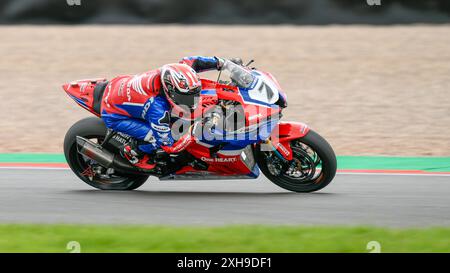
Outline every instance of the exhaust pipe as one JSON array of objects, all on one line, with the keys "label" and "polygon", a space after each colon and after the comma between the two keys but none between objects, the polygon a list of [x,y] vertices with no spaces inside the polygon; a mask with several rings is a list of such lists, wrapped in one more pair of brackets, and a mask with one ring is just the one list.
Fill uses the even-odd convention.
[{"label": "exhaust pipe", "polygon": [[116,170],[125,172],[129,173],[138,174],[148,173],[152,171],[138,168],[132,165],[128,162],[124,160],[121,156],[114,154],[109,151],[105,149],[100,145],[80,136],[76,136],[77,148],[77,152],[95,161],[105,168],[112,168]]},{"label": "exhaust pipe", "polygon": [[78,136],[76,137],[77,147],[77,152],[97,162],[102,166],[106,168],[111,168],[114,160],[114,154],[106,150],[105,150],[99,145],[85,138]]}]

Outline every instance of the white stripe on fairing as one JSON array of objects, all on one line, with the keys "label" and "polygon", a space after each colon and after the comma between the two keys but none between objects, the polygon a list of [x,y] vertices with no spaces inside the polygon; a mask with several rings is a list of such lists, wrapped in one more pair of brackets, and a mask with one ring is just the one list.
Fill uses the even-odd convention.
[{"label": "white stripe on fairing", "polygon": [[139,106],[143,106],[145,104],[141,103],[137,103],[129,102],[124,102],[123,105]]},{"label": "white stripe on fairing", "polygon": [[233,155],[240,155],[244,149],[240,149],[238,150],[221,150],[216,153],[226,155],[228,156]]},{"label": "white stripe on fairing", "polygon": [[255,105],[267,108],[271,108],[271,106],[269,106],[261,104],[255,102],[251,102],[244,99],[240,91],[238,93],[244,103],[245,102],[247,104]]},{"label": "white stripe on fairing", "polygon": [[[238,155],[242,153],[242,152],[245,148],[241,149],[235,150],[222,150],[218,151],[219,154],[228,155]],[[214,146],[197,140],[196,143],[202,146],[209,148],[213,147]]]},{"label": "white stripe on fairing", "polygon": [[208,144],[197,140],[196,143],[202,146],[210,148],[211,147],[213,147],[213,145]]}]

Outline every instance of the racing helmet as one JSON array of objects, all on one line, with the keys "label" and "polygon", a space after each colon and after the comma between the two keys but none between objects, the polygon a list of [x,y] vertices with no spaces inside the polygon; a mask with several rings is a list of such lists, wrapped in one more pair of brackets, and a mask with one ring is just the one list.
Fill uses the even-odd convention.
[{"label": "racing helmet", "polygon": [[161,69],[161,81],[164,92],[170,104],[179,111],[195,110],[198,104],[201,88],[201,80],[195,71],[189,65],[178,63],[164,65]]}]

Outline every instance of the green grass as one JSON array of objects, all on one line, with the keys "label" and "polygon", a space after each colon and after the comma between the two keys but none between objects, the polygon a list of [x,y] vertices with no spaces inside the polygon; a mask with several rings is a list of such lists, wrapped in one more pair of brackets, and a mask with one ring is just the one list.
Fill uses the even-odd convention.
[{"label": "green grass", "polygon": [[365,247],[369,241],[378,241],[381,245],[381,252],[450,252],[450,228],[402,229],[393,229],[366,227],[312,227],[290,226],[259,226],[255,225],[243,226],[199,227],[136,226],[64,225],[29,225],[15,224],[13,225],[0,225],[0,252],[69,252],[66,248],[68,241],[76,241],[80,243],[82,252],[368,252]]},{"label": "green grass", "polygon": [[[338,168],[342,170],[394,170],[419,170],[437,172],[450,172],[450,157],[405,157],[383,156],[337,156]],[[66,163],[66,161],[63,154],[28,153],[0,153],[0,163]]]}]

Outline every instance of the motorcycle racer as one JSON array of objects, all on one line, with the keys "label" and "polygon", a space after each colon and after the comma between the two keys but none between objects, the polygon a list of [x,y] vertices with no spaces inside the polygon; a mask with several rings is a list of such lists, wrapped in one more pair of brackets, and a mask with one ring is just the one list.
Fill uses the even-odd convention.
[{"label": "motorcycle racer", "polygon": [[[133,190],[139,187],[151,176],[164,180],[186,179],[197,180],[207,177],[211,179],[226,179],[257,178],[261,172],[273,183],[287,190],[298,192],[312,192],[322,189],[330,183],[336,174],[337,165],[335,153],[326,140],[302,122],[279,121],[286,106],[286,96],[274,76],[268,72],[250,67],[251,61],[244,65],[240,59],[223,59],[207,57],[190,57],[182,60],[180,64],[170,64],[154,70],[134,76],[121,76],[109,81],[104,78],[95,78],[72,81],[62,85],[64,91],[75,103],[95,116],[81,119],[71,126],[64,137],[64,156],[71,170],[84,182],[93,187],[104,190]],[[220,69],[216,80],[197,77],[197,70]],[[122,132],[129,128],[137,129],[133,134],[138,140]],[[144,153],[145,145],[150,145],[151,153]],[[176,108],[183,108],[179,113]]]},{"label": "motorcycle racer", "polygon": [[[186,134],[175,142],[171,134],[170,111],[173,107],[182,112],[186,109],[195,110],[197,101],[202,88],[197,72],[201,72],[215,69],[220,70],[223,60],[217,57],[192,56],[183,58],[179,63],[167,64],[159,68],[136,75],[119,76],[111,80],[105,90],[102,101],[101,116],[108,128],[131,136],[137,140],[123,146],[123,156],[133,164],[145,165],[149,158],[148,155],[160,147],[167,153],[179,153],[192,141],[190,134]],[[143,153],[147,155],[142,157]]]}]

